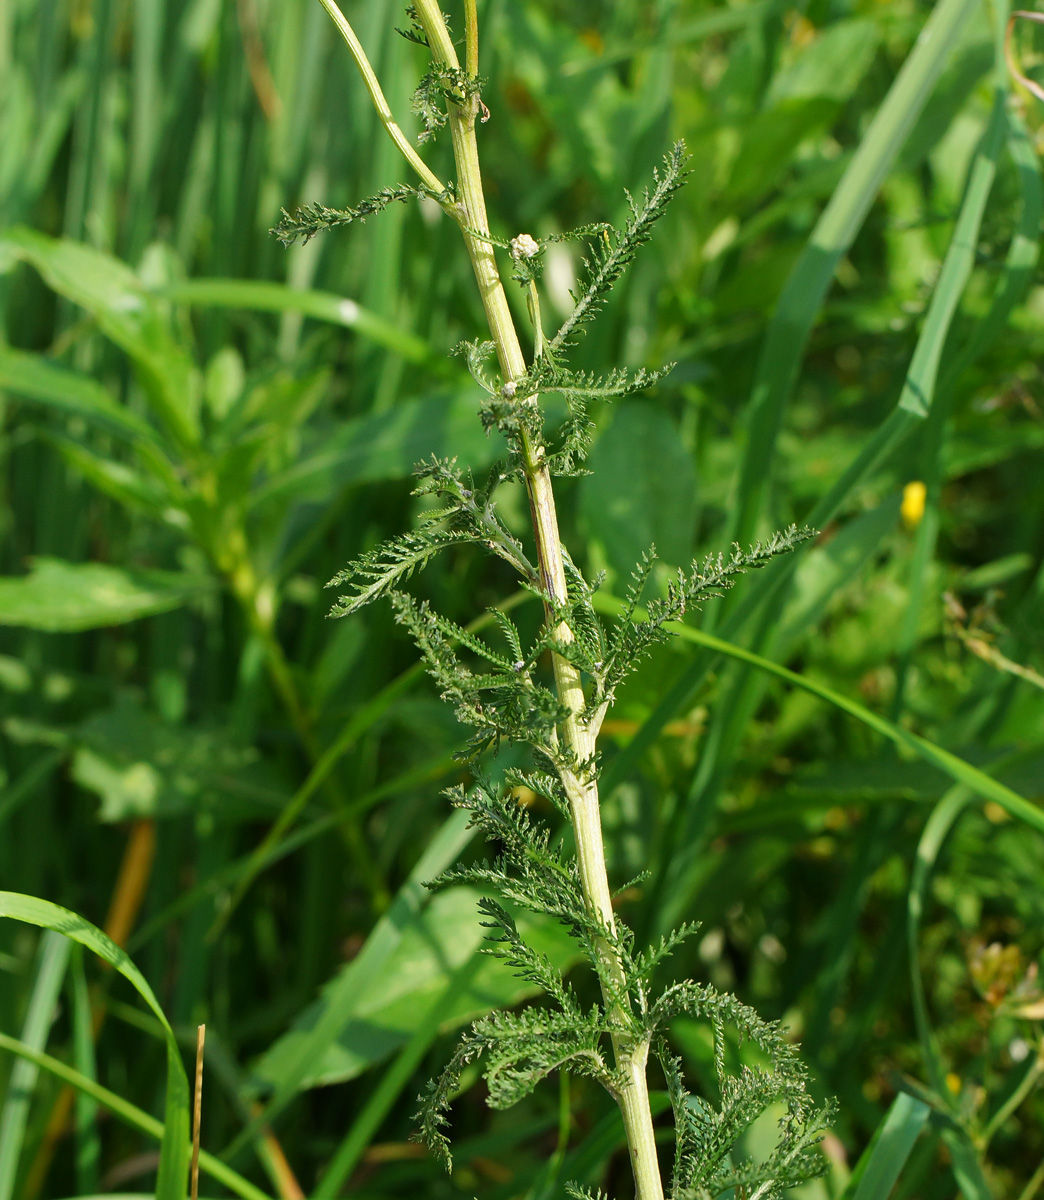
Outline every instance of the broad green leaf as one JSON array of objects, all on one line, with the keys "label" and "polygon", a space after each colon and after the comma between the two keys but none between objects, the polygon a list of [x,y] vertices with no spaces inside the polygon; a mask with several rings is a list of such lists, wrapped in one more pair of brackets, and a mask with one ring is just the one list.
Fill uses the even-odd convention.
[{"label": "broad green leaf", "polygon": [[184,1200],[187,1177],[189,1140],[188,1083],[174,1034],[150,986],[126,953],[103,932],[77,914],[40,898],[11,892],[0,892],[0,915],[62,934],[88,948],[107,962],[132,984],[162,1026],[167,1050],[167,1075],[165,1109],[156,1195],[156,1200]]},{"label": "broad green leaf", "polygon": [[873,61],[879,42],[880,23],[867,19],[853,19],[832,24],[799,52],[796,58],[775,75],[766,98],[766,105],[773,105],[787,99],[822,97],[841,103],[848,100],[857,87]]},{"label": "broad green leaf", "polygon": [[77,564],[44,557],[34,559],[28,576],[0,578],[0,625],[11,625],[51,632],[72,632],[120,624],[180,607],[201,590],[200,581],[174,572],[156,571],[132,571],[96,563]]},{"label": "broad green leaf", "polygon": [[591,451],[587,465],[592,473],[580,482],[580,510],[591,538],[598,544],[617,577],[626,580],[643,553],[654,544],[660,558],[675,565],[686,564],[691,555],[695,516],[696,478],[692,458],[681,443],[675,422],[653,403],[623,403]]},{"label": "broad green leaf", "polygon": [[[310,1066],[302,1087],[316,1087],[353,1078],[400,1047],[415,1031],[454,974],[478,952],[485,934],[477,907],[480,894],[469,888],[455,887],[440,892],[400,930],[401,941],[379,971],[367,975],[366,987],[355,992],[341,1016],[348,1021],[341,1033]],[[510,1007],[539,990],[518,980],[502,962],[487,957],[439,1016],[440,1028],[453,1028],[494,1009]],[[322,1020],[336,986],[335,980],[320,999],[301,1013],[290,1030],[270,1048],[256,1065],[253,1073],[262,1084],[277,1085],[282,1078],[287,1064],[293,1062],[308,1031]],[[557,966],[564,967],[575,957],[576,946],[561,926],[519,914],[516,921],[528,944],[548,955]]]},{"label": "broad green leaf", "polygon": [[268,281],[201,278],[174,282],[152,289],[155,296],[178,303],[201,306],[283,313],[296,313],[351,329],[411,361],[437,366],[440,373],[445,372],[445,360],[441,357],[436,360],[426,342],[367,310],[352,299],[321,291],[299,289]]},{"label": "broad green leaf", "polygon": [[117,404],[108,391],[88,376],[54,365],[41,356],[0,346],[0,387],[28,400],[61,412],[84,417],[126,437],[154,439],[154,433],[148,424],[129,410]]},{"label": "broad green leaf", "polygon": [[199,410],[201,388],[199,374],[184,347],[173,337],[159,303],[146,290],[137,274],[120,260],[72,240],[53,239],[30,229],[21,228],[9,231],[0,238],[0,258],[17,258],[32,265],[55,292],[90,312],[104,334],[130,356],[141,375],[142,382],[159,419],[182,447],[196,446],[200,437]]}]

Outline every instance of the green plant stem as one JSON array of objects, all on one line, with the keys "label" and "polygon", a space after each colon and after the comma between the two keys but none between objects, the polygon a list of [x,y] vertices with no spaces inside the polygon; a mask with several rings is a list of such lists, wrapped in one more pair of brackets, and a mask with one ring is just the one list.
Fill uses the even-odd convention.
[{"label": "green plant stem", "polygon": [[997,1132],[1017,1109],[1037,1085],[1044,1071],[1044,1046],[1038,1045],[1033,1063],[1029,1067],[1019,1084],[990,1120],[986,1127],[975,1141],[984,1155],[989,1144]]},{"label": "green plant stem", "polygon": [[1020,1195],[1018,1200],[1032,1200],[1038,1193],[1042,1185],[1044,1185],[1044,1162],[1042,1162],[1031,1178],[1026,1187]]},{"label": "green plant stem", "polygon": [[[567,713],[560,735],[576,766],[560,772],[569,801],[584,896],[590,910],[607,932],[599,947],[603,996],[610,1015],[621,1031],[612,1037],[617,1069],[625,1082],[617,1098],[621,1110],[639,1200],[662,1200],[663,1195],[645,1072],[650,1044],[647,1038],[631,1038],[625,1031],[631,1023],[623,968],[615,947],[616,926],[606,868],[597,784],[585,773],[584,765],[593,759],[601,711],[588,719],[582,717],[586,704],[579,670],[559,654],[552,655],[557,694]],[[497,265],[488,226],[475,129],[480,102],[477,96],[465,103],[449,102],[448,113],[457,173],[458,201],[455,214],[462,230],[505,384],[524,375],[526,364]],[[543,585],[548,595],[547,611],[567,603],[568,597],[563,551],[552,484],[543,447],[523,433],[523,464]],[[460,68],[438,4],[431,0],[417,0],[415,7],[433,53],[449,67]],[[562,622],[554,633],[563,642],[572,641],[572,631]],[[470,55],[477,61],[477,35],[472,31],[468,38]],[[536,396],[523,402],[538,404]]]},{"label": "green plant stem", "polygon": [[[310,718],[275,630],[276,601],[274,588],[259,578],[250,559],[245,536],[240,528],[227,538],[225,547],[216,558],[227,577],[249,628],[261,643],[266,666],[273,685],[286,710],[312,770],[323,758]],[[365,884],[375,908],[380,912],[388,904],[389,896],[375,869],[372,857],[366,848],[357,817],[349,813],[327,772],[322,782],[323,790],[338,816],[338,825],[359,877]],[[216,919],[207,938],[213,941],[225,927],[234,906],[230,907]]]},{"label": "green plant stem", "polygon": [[337,27],[348,46],[382,124],[397,147],[424,182],[436,192],[445,192],[445,186],[422,160],[395,120],[372,67],[354,31],[334,0],[319,0]]}]

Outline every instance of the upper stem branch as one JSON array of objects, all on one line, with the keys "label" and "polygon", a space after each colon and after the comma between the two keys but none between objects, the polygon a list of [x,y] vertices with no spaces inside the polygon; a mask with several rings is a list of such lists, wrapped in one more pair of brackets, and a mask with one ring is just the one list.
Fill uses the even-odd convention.
[{"label": "upper stem branch", "polygon": [[438,193],[446,192],[445,186],[420,157],[395,120],[368,58],[352,27],[334,0],[320,0],[347,44],[380,119],[392,140],[426,185]]}]

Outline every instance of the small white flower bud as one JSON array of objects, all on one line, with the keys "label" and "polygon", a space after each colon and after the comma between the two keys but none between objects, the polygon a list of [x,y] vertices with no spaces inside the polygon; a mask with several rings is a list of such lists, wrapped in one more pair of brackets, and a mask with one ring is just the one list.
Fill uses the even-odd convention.
[{"label": "small white flower bud", "polygon": [[516,395],[517,389],[515,382],[509,381],[503,385],[502,392],[506,398],[512,398]]},{"label": "small white flower bud", "polygon": [[539,244],[531,235],[523,233],[512,239],[510,243],[510,253],[512,258],[516,260],[533,258],[540,250]]}]

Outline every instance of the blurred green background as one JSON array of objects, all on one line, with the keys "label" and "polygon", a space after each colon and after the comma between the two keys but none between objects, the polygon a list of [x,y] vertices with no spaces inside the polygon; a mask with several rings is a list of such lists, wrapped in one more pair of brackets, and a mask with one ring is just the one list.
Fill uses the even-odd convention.
[{"label": "blurred green background", "polygon": [[[477,422],[478,390],[450,349],[482,333],[482,314],[456,229],[432,205],[398,204],[371,222],[285,250],[269,233],[284,206],[352,203],[407,176],[320,4],[305,0],[0,0],[0,571],[0,885],[71,907],[127,943],[187,1047],[209,1025],[203,1145],[274,1195],[552,1197],[568,1177],[627,1197],[630,1171],[611,1104],[580,1079],[546,1087],[522,1108],[490,1116],[474,1089],[453,1108],[458,1168],[450,1180],[409,1140],[415,1098],[465,1018],[523,998],[524,986],[482,958],[474,895],[459,887],[430,899],[418,885],[469,848],[439,789],[468,777],[452,753],[465,739],[384,606],[333,624],[323,584],[353,556],[416,520],[412,465],[434,451],[481,469],[501,452]],[[1036,101],[1006,94],[998,61],[1006,7],[967,2],[937,79],[846,239],[816,226],[933,7],[913,0],[620,0],[487,0],[479,5],[488,120],[480,135],[492,228],[503,238],[620,217],[674,138],[687,140],[691,181],[573,360],[578,367],[678,365],[652,394],[599,410],[590,475],[560,489],[567,545],[619,593],[636,558],[655,541],[664,569],[807,517],[927,377],[932,416],[903,427],[848,483],[792,580],[735,638],[984,768],[1038,805],[1044,795],[1044,291],[1035,280],[1041,204]],[[607,720],[605,821],[614,883],[648,872],[619,902],[641,939],[686,918],[704,923],[673,969],[728,989],[796,1032],[821,1095],[840,1099],[829,1176],[806,1196],[836,1196],[897,1091],[912,1090],[936,1106],[895,1195],[932,1200],[957,1194],[948,1129],[958,1124],[978,1175],[963,1194],[1029,1198],[1042,1188],[1041,838],[992,805],[947,792],[952,781],[818,698],[676,644],[656,655]],[[127,985],[10,921],[0,923],[0,1029],[43,1047],[148,1111],[161,1111],[163,1049]],[[155,1143],[40,1074],[9,1093],[0,1121],[0,1200],[148,1190],[155,1174]],[[424,51],[396,35],[403,6],[369,0],[346,7],[406,128]],[[455,621],[469,622],[516,591],[501,564],[464,555],[439,559],[414,586]],[[546,306],[565,314],[579,252],[568,242],[549,253]],[[680,1025],[675,1042],[695,1080],[708,1068],[705,1030]],[[448,139],[424,151],[441,177],[453,176]],[[532,933],[561,962],[571,951],[557,928]],[[910,966],[923,984],[927,1022],[917,1029]],[[525,496],[506,497],[507,518],[526,529]],[[696,618],[720,631],[736,601]],[[1032,31],[1018,33],[1024,67],[1035,64]],[[539,621],[531,598],[516,597],[520,621]]]}]

